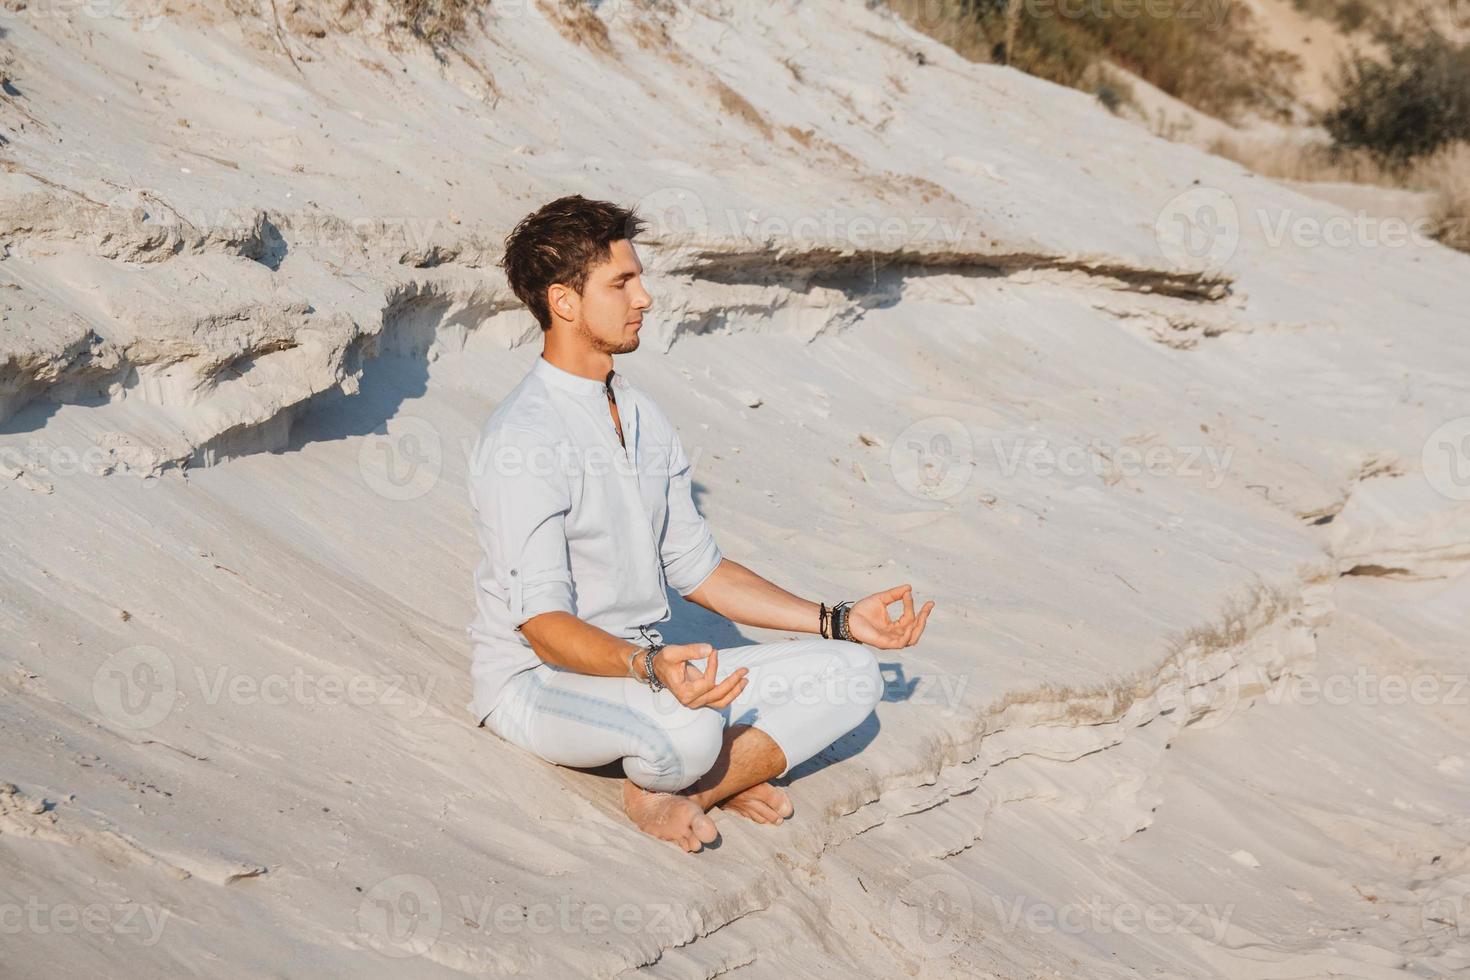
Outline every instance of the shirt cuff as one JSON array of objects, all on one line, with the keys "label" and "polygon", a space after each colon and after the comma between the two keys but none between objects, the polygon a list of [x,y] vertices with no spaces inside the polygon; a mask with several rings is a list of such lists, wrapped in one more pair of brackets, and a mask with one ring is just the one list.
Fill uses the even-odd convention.
[{"label": "shirt cuff", "polygon": [[538,615],[548,612],[559,611],[576,614],[570,583],[563,579],[552,580],[529,586],[522,585],[518,574],[513,571],[511,581],[511,618],[514,629],[518,631],[525,622]]},{"label": "shirt cuff", "polygon": [[683,598],[699,588],[716,569],[724,558],[712,534],[707,536],[702,544],[664,566],[666,580]]}]

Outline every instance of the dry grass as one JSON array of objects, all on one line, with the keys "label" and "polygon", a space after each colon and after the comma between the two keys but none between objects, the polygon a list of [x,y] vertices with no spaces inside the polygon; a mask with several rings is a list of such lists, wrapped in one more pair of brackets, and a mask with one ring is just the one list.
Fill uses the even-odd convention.
[{"label": "dry grass", "polygon": [[768,142],[773,139],[774,133],[770,123],[749,101],[722,81],[715,77],[712,84],[718,97],[722,109],[727,115],[740,119],[761,133]]},{"label": "dry grass", "polygon": [[1432,217],[1435,237],[1444,244],[1462,251],[1470,252],[1470,144],[1456,143],[1419,165],[1416,181],[1422,188],[1436,191],[1437,201]]},{"label": "dry grass", "polygon": [[1181,5],[1141,5],[1131,0],[1098,0],[1090,4],[1055,5],[1006,0],[888,0],[888,5],[917,28],[971,60],[1007,64],[1050,81],[1093,92],[1113,107],[1123,93],[1098,87],[1097,64],[1105,57],[1198,109],[1228,120],[1249,108],[1271,115],[1286,115],[1293,97],[1293,78],[1301,66],[1298,58],[1259,43],[1254,16],[1246,6],[1226,0],[1201,0],[1186,11]]},{"label": "dry grass", "polygon": [[1157,665],[1141,671],[1132,678],[1118,685],[1098,685],[1086,688],[1046,684],[1022,692],[1011,692],[990,707],[988,713],[993,717],[1001,716],[1011,707],[1042,704],[1063,705],[1061,719],[1073,724],[1095,724],[1111,722],[1122,716],[1136,701],[1153,695],[1167,679],[1169,666],[1180,667],[1187,661],[1225,651],[1239,651],[1257,632],[1290,611],[1293,606],[1292,598],[1282,589],[1256,585],[1247,595],[1228,598],[1215,622],[1168,637],[1168,654]]},{"label": "dry grass", "polygon": [[1327,181],[1362,184],[1387,188],[1432,192],[1435,196],[1431,234],[1444,245],[1470,253],[1470,142],[1455,142],[1430,155],[1402,165],[1386,163],[1364,150],[1335,150],[1327,144],[1280,143],[1263,145],[1217,140],[1208,147],[1211,153],[1233,160],[1263,176],[1294,181]]},{"label": "dry grass", "polygon": [[613,55],[613,44],[606,24],[584,0],[560,0],[559,3],[547,4],[544,9],[561,34],[573,43],[607,55]]}]

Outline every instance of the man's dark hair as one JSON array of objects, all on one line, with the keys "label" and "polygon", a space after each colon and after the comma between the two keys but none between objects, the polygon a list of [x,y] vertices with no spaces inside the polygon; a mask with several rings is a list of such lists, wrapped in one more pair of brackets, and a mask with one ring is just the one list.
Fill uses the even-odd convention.
[{"label": "man's dark hair", "polygon": [[543,330],[550,329],[551,317],[547,303],[547,288],[554,283],[561,283],[581,294],[591,267],[610,258],[612,242],[623,239],[632,240],[646,225],[633,211],[605,201],[590,200],[578,194],[554,200],[522,219],[507,238],[501,263],[513,292],[535,316]]}]

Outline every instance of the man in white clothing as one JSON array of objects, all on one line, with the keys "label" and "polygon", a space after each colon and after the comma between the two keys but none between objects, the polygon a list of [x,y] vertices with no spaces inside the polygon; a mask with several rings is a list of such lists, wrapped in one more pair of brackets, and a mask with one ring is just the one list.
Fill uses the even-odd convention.
[{"label": "man in white clothing", "polygon": [[[882,679],[871,650],[910,647],[922,635],[933,601],[917,613],[907,584],[833,607],[799,598],[724,556],[692,498],[690,462],[672,424],[648,395],[613,370],[613,355],[636,351],[644,313],[651,305],[633,242],[643,223],[628,209],[574,195],[551,202],[521,221],[508,238],[503,263],[510,285],[544,329],[544,348],[531,370],[486,420],[472,457],[470,489],[483,556],[475,575],[477,614],[472,627],[475,718],[503,738],[555,764],[584,767],[622,761],[625,810],[643,831],[694,852],[718,836],[708,812],[714,805],[761,823],[779,824],[794,812],[787,794],[770,783],[856,727],[881,699]],[[671,618],[666,588],[739,624],[817,635],[810,639],[715,650],[709,643],[663,644],[655,626]],[[903,615],[890,621],[888,607],[900,601]]]}]

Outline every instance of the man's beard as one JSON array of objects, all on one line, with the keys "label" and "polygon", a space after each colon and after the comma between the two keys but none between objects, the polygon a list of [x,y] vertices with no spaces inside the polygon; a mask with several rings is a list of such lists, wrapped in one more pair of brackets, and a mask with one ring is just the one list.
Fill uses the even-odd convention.
[{"label": "man's beard", "polygon": [[630,340],[620,344],[611,343],[595,335],[584,325],[580,325],[578,329],[580,334],[594,350],[611,355],[629,353],[638,350],[640,338],[636,332]]}]

